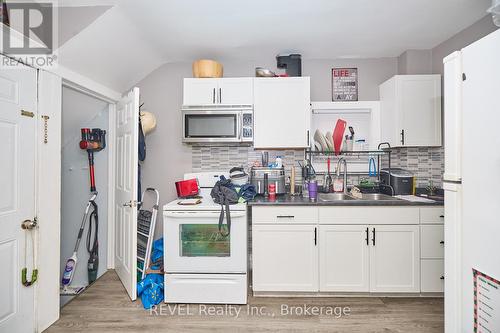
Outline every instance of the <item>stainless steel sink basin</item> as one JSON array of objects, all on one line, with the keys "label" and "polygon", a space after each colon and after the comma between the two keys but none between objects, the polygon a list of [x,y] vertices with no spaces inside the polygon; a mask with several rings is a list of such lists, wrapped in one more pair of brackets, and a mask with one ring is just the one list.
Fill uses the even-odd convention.
[{"label": "stainless steel sink basin", "polygon": [[342,193],[320,193],[319,196],[319,200],[325,202],[337,201],[356,200],[355,198],[349,195]]},{"label": "stainless steel sink basin", "polygon": [[397,201],[402,200],[385,194],[377,193],[367,193],[362,195],[360,199],[360,200],[371,201]]}]

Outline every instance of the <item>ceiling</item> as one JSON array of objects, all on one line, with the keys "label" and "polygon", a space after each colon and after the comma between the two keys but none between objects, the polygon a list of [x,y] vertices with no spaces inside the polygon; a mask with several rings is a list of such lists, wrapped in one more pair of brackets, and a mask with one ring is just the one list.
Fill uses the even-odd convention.
[{"label": "ceiling", "polygon": [[81,0],[60,0],[60,30],[65,32],[59,51],[59,60],[61,64],[122,93],[161,65],[168,62],[191,61],[198,58],[212,58],[220,60],[252,60],[273,58],[280,53],[298,52],[306,59],[363,58],[394,57],[409,49],[430,49],[482,18],[491,4],[490,0],[262,0],[117,0],[113,1]]}]

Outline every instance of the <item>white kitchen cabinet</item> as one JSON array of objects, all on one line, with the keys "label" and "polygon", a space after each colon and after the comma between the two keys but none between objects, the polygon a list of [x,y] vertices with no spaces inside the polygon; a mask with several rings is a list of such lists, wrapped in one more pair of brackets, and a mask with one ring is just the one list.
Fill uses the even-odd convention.
[{"label": "white kitchen cabinet", "polygon": [[184,78],[183,105],[253,105],[253,78],[216,78],[212,79],[208,78]]},{"label": "white kitchen cabinet", "polygon": [[254,148],[305,148],[309,147],[311,114],[310,103],[310,81],[309,77],[290,77],[286,78],[254,78]]},{"label": "white kitchen cabinet", "polygon": [[421,249],[421,258],[426,259],[440,259],[444,258],[444,225],[420,225]]},{"label": "white kitchen cabinet", "polygon": [[381,138],[383,142],[388,142],[394,147],[442,146],[442,136],[441,125],[442,121],[441,98],[441,75],[397,75],[380,85],[381,131]]},{"label": "white kitchen cabinet", "polygon": [[219,104],[230,105],[253,105],[253,78],[222,78],[217,80],[218,82]]},{"label": "white kitchen cabinet", "polygon": [[369,292],[369,257],[370,247],[368,234],[369,230],[367,226],[353,225],[321,225],[319,228],[319,251],[320,291],[339,292]]},{"label": "white kitchen cabinet", "polygon": [[444,291],[444,259],[427,259],[425,260],[421,260],[421,293],[431,292],[435,293]]},{"label": "white kitchen cabinet", "polygon": [[185,78],[183,86],[183,105],[207,105],[216,104],[217,90],[218,88],[217,79],[213,79],[205,78],[201,79],[189,78]]},{"label": "white kitchen cabinet", "polygon": [[300,206],[284,206],[278,205],[280,206],[254,207],[252,210],[252,220],[253,224],[269,224],[273,223],[292,224],[317,224],[318,220],[318,209],[314,207]]},{"label": "white kitchen cabinet", "polygon": [[317,236],[317,227],[313,225],[254,225],[252,229],[253,272],[253,291],[296,291],[309,292],[318,291],[318,259]]},{"label": "white kitchen cabinet", "polygon": [[373,292],[420,292],[420,258],[419,225],[374,225],[370,227],[371,244],[370,251],[370,290]]}]

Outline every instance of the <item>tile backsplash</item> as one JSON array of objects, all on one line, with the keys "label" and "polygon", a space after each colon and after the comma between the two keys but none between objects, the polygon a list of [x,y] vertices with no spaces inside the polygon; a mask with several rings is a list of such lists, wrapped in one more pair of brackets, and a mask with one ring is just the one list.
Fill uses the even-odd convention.
[{"label": "tile backsplash", "polygon": [[[441,147],[431,148],[426,147],[422,148],[394,148],[391,154],[391,166],[406,169],[414,172],[417,178],[417,187],[426,187],[431,179],[436,187],[442,187],[442,177],[444,170],[444,149]],[[261,151],[245,146],[222,146],[218,147],[210,146],[198,146],[194,145],[192,148],[192,172],[213,171],[228,171],[233,167],[238,166],[242,166],[249,170],[255,161],[261,161]],[[285,168],[286,174],[289,174],[291,166],[298,166],[298,161],[303,161],[304,157],[304,150],[269,150],[269,161],[274,161],[277,155],[282,157]],[[351,175],[349,178],[349,184],[356,184],[362,176],[358,175]],[[388,162],[387,157],[382,157],[382,167],[388,167]],[[298,176],[301,172],[297,170]]]},{"label": "tile backsplash", "polygon": [[[192,146],[192,168],[193,172],[212,171],[228,171],[233,167],[238,166],[242,166],[246,169],[250,169],[254,162],[261,161],[261,151],[252,149],[254,147],[236,146],[223,146],[219,147],[211,146]],[[304,161],[304,150],[269,150],[269,161],[273,163],[277,156],[281,156],[284,164],[287,175],[289,173],[291,166],[298,166],[298,161]]]},{"label": "tile backsplash", "polygon": [[[425,187],[429,185],[429,181],[432,180],[435,187],[442,187],[442,182],[444,170],[444,147],[416,147],[414,148],[393,148],[391,155],[391,166],[406,169],[413,172],[416,175],[417,187]],[[388,167],[388,159],[384,158],[382,163],[383,167]]]}]

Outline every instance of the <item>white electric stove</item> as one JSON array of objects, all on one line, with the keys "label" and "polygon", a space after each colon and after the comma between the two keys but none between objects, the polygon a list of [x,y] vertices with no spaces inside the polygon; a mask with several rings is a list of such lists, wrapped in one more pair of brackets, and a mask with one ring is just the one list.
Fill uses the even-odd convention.
[{"label": "white electric stove", "polygon": [[[247,304],[247,225],[246,204],[230,205],[231,223],[231,230],[229,236],[223,236],[219,231],[219,219],[221,208],[219,204],[214,203],[210,195],[210,191],[221,175],[228,177],[228,173],[217,173],[212,172],[184,174],[184,179],[197,178],[200,186],[200,196],[201,203],[194,205],[182,205],[187,202],[182,199],[175,200],[163,206],[164,228],[165,303],[192,303]],[[228,223],[224,215],[224,224]]]}]

